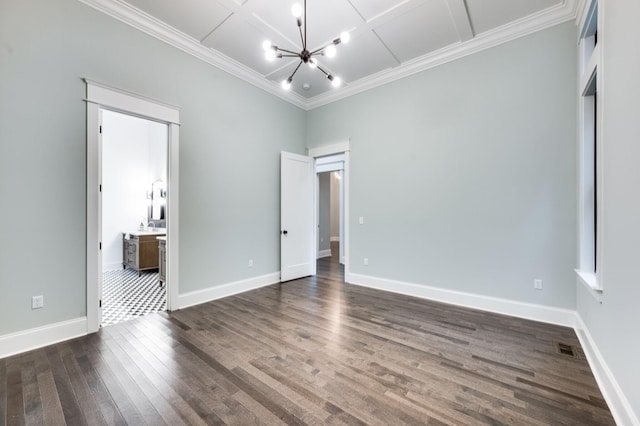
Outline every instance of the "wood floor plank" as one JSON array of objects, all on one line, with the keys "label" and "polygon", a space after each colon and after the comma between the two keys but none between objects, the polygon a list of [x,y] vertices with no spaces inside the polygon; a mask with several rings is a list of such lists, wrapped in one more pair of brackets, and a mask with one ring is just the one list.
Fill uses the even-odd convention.
[{"label": "wood floor plank", "polygon": [[6,359],[0,359],[0,425],[5,425],[7,417],[7,380]]},{"label": "wood floor plank", "polygon": [[[86,424],[293,425],[521,425],[528,426],[565,425],[586,426],[615,424],[572,329],[345,284],[342,269],[335,256],[318,260],[316,276],[265,287],[171,313],[158,313],[101,329],[98,333],[0,360],[0,424]],[[555,342],[576,346],[577,357],[558,354]]]},{"label": "wood floor plank", "polygon": [[68,375],[64,367],[59,351],[63,347],[60,345],[47,347],[46,352],[48,360],[52,373],[61,407],[64,415],[65,421],[70,424],[83,424],[84,418],[79,403],[76,398]]},{"label": "wood floor plank", "polygon": [[7,409],[6,420],[8,425],[23,425],[27,423],[24,414],[24,404],[22,382],[22,376],[19,363],[16,362],[14,365],[10,365],[7,369],[6,377],[7,389]]}]

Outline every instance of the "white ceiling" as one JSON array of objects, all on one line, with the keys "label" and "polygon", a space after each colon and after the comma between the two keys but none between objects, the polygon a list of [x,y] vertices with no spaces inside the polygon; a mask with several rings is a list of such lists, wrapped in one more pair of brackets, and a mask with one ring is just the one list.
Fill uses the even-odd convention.
[{"label": "white ceiling", "polygon": [[[352,37],[348,44],[338,44],[335,58],[319,57],[320,65],[333,74],[341,77],[344,83],[342,87],[335,89],[322,73],[303,65],[294,77],[291,92],[284,92],[278,83],[293,72],[299,59],[285,58],[269,62],[265,59],[261,43],[266,39],[282,48],[297,52],[301,50],[300,36],[291,9],[292,4],[302,0],[117,0],[80,0],[226,70],[299,106],[309,109],[369,88],[576,17],[576,0],[307,0],[308,46],[313,50],[329,43],[343,31],[349,31]],[[311,89],[302,89],[305,82]]]}]

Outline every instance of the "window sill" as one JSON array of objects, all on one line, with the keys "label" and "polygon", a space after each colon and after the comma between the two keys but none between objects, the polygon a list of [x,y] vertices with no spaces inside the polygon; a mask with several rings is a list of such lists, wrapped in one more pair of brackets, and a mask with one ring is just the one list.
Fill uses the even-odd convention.
[{"label": "window sill", "polygon": [[583,284],[588,289],[590,294],[595,297],[598,302],[602,304],[602,294],[603,290],[600,284],[598,283],[596,274],[592,272],[588,272],[575,269],[575,271],[578,277]]}]

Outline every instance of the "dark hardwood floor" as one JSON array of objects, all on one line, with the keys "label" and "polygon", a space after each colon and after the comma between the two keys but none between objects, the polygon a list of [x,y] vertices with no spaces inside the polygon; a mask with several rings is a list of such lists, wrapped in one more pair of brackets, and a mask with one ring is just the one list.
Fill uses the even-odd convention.
[{"label": "dark hardwood floor", "polygon": [[538,425],[608,425],[615,424],[579,347],[577,358],[557,353],[554,342],[578,346],[578,340],[571,329],[507,317],[344,284],[342,270],[335,258],[320,259],[317,276],[271,286],[168,314],[160,313],[104,328],[98,333],[0,360],[0,424],[153,424],[237,424],[317,424]]}]

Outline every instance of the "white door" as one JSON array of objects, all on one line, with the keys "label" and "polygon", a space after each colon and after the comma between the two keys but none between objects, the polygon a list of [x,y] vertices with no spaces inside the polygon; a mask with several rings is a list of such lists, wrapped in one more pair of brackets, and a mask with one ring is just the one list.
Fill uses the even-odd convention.
[{"label": "white door", "polygon": [[103,218],[103,194],[102,189],[103,169],[102,165],[103,157],[103,133],[102,129],[103,119],[103,110],[99,109],[99,128],[98,145],[97,149],[98,153],[98,183],[99,187],[98,196],[98,209],[97,213],[98,219],[98,238],[99,244],[97,268],[98,278],[98,287],[97,291],[99,303],[97,314],[98,325],[102,325],[103,313],[102,307],[103,291],[103,255],[102,246],[103,232],[102,228]]},{"label": "white door", "polygon": [[313,161],[311,157],[281,151],[281,281],[287,281],[315,274],[315,254],[313,240],[313,221],[314,215],[313,206]]}]

